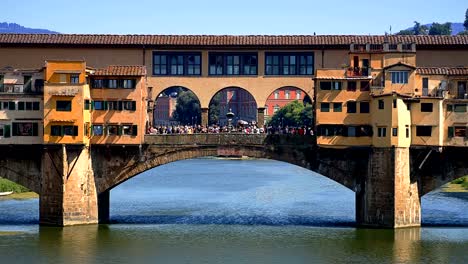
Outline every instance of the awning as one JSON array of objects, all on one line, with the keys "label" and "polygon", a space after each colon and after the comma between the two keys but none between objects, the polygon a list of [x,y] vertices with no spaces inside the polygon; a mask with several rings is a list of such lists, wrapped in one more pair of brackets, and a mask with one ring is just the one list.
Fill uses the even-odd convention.
[{"label": "awning", "polygon": [[62,119],[52,119],[50,120],[49,121],[49,122],[60,123],[73,123],[77,121],[74,119],[68,119],[70,120]]}]

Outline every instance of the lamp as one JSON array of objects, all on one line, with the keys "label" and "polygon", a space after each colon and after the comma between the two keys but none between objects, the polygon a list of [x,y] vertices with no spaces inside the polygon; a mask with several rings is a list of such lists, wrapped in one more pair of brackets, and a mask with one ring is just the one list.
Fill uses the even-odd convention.
[{"label": "lamp", "polygon": [[230,108],[228,113],[226,113],[226,117],[228,122],[228,132],[231,132],[233,127],[232,126],[232,120],[235,115],[232,111],[231,108]]}]

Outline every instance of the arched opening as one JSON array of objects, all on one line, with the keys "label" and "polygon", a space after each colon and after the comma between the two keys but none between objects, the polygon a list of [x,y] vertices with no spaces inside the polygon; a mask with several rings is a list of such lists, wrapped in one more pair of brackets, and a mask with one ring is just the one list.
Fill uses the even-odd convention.
[{"label": "arched opening", "polygon": [[201,111],[200,102],[197,96],[188,88],[180,86],[172,86],[162,91],[155,99],[153,113],[153,127],[159,127],[179,125],[188,125],[193,126],[201,123]]},{"label": "arched opening", "polygon": [[6,178],[0,177],[0,225],[4,224],[9,225],[22,224],[37,224],[39,221],[39,195],[33,191],[22,185],[12,181]]},{"label": "arched opening", "polygon": [[231,111],[234,115],[232,119],[232,124],[235,126],[239,125],[256,124],[257,120],[257,104],[253,96],[245,89],[238,87],[226,87],[215,94],[210,100],[208,116],[209,116],[209,125],[228,126],[228,118],[226,114]]},{"label": "arched opening", "polygon": [[303,90],[297,87],[291,86],[286,86],[277,89],[270,94],[266,101],[265,108],[265,122],[267,126],[280,127],[290,126],[297,127],[302,126],[309,127],[313,127],[313,110],[311,97]]},{"label": "arched opening", "polygon": [[225,159],[207,157],[177,161],[166,164],[144,172],[111,189],[110,223],[196,224],[230,224],[253,225],[291,225],[346,226],[353,225],[355,218],[354,192],[339,183],[306,169],[285,162],[263,159]]},{"label": "arched opening", "polygon": [[421,199],[422,225],[439,226],[468,226],[468,175],[454,180],[428,193],[423,195]]}]

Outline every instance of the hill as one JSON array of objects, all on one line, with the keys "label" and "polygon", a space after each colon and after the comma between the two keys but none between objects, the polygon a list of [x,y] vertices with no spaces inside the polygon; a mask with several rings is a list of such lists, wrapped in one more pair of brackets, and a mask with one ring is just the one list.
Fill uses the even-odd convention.
[{"label": "hill", "polygon": [[[460,32],[464,31],[464,28],[463,23],[452,22],[451,25],[451,35],[456,35]],[[428,24],[423,24],[428,28],[430,28],[432,25],[432,23]],[[409,27],[411,28],[404,29],[407,30],[413,30],[413,27]]]},{"label": "hill", "polygon": [[7,33],[26,34],[30,34],[34,33],[39,34],[59,34],[59,32],[52,31],[45,29],[38,29],[25,27],[15,23],[1,22],[0,25],[0,33]]}]

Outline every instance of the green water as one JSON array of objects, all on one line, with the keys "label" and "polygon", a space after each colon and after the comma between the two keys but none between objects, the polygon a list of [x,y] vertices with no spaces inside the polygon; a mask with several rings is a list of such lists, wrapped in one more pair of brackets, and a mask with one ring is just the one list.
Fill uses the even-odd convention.
[{"label": "green water", "polygon": [[0,201],[0,263],[468,263],[468,198],[467,194],[434,192],[422,198],[423,227],[397,230],[358,229],[354,227],[354,193],[347,189],[323,177],[289,164],[265,160],[220,160],[198,159],[172,163],[147,172],[119,186],[111,192],[111,219],[114,224],[97,226],[79,226],[63,228],[41,227],[37,225],[38,203],[37,199],[22,201]]}]

